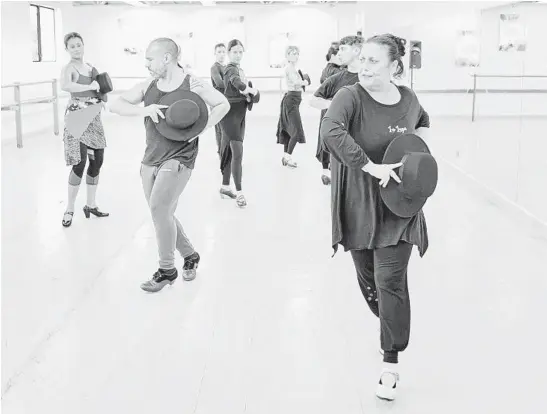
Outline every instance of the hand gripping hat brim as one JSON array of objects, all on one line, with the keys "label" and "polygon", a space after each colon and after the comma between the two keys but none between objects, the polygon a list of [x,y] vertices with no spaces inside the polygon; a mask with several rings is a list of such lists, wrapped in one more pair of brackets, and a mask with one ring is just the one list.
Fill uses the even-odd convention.
[{"label": "hand gripping hat brim", "polygon": [[207,125],[209,115],[207,105],[201,97],[192,91],[186,90],[176,90],[162,97],[158,103],[160,105],[167,105],[169,108],[163,108],[165,119],[159,117],[159,122],[155,124],[156,128],[161,135],[171,140],[178,141],[186,141],[201,134]]},{"label": "hand gripping hat brim", "polygon": [[438,178],[438,168],[436,162],[424,140],[415,134],[403,134],[392,141],[387,148],[383,160],[383,164],[392,164],[403,162],[403,166],[393,170],[401,178],[401,183],[397,183],[392,177],[386,187],[380,187],[380,195],[385,205],[396,215],[403,218],[410,218],[419,212],[436,189]]}]

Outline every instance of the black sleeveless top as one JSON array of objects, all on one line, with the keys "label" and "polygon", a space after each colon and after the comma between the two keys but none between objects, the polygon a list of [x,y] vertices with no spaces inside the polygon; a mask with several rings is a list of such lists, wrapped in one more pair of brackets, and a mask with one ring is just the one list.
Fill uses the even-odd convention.
[{"label": "black sleeveless top", "polygon": [[[175,159],[187,167],[193,170],[198,151],[198,145],[199,137],[191,142],[182,142],[170,140],[166,138],[157,131],[154,121],[150,117],[146,117],[144,121],[146,133],[146,147],[144,157],[141,163],[151,166],[158,166],[171,159]],[[157,80],[154,80],[150,85],[147,90],[144,97],[144,105],[158,104],[161,98],[171,92],[164,92],[159,90],[157,86]],[[186,75],[185,79],[177,90],[190,90],[190,75]]]}]

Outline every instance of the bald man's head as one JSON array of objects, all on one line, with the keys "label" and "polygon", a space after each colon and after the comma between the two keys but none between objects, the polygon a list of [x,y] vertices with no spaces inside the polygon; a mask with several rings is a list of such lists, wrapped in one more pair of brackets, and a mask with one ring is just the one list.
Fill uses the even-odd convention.
[{"label": "bald man's head", "polygon": [[180,50],[177,44],[172,39],[168,38],[160,38],[153,40],[150,44],[149,48],[157,49],[161,53],[167,53],[171,55],[176,62],[179,58]]},{"label": "bald man's head", "polygon": [[169,67],[176,66],[180,55],[180,49],[176,42],[169,38],[159,38],[152,41],[149,45],[146,51],[146,67],[155,78],[159,78],[164,77]]}]

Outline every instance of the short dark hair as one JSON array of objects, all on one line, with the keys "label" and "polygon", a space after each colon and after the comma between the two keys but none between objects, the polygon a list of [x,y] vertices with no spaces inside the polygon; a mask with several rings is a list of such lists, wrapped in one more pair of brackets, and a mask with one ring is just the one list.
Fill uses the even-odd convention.
[{"label": "short dark hair", "polygon": [[64,44],[66,49],[68,46],[68,41],[74,38],[77,38],[81,40],[82,44],[84,43],[82,36],[79,33],[75,32],[71,32],[67,34],[66,34],[64,38]]},{"label": "short dark hair", "polygon": [[361,36],[344,36],[340,41],[340,45],[348,45],[357,47],[361,48],[364,43],[364,38]]},{"label": "short dark hair", "polygon": [[223,43],[219,43],[215,45],[214,49],[215,51],[219,48],[223,47],[226,48],[226,45]]},{"label": "short dark hair", "polygon": [[394,75],[395,78],[399,78],[403,74],[404,70],[404,65],[402,59],[406,53],[406,40],[398,37],[392,34],[384,34],[380,35],[377,35],[367,39],[366,43],[373,43],[385,46],[387,48],[389,57],[390,57],[391,61],[398,61],[398,68]]},{"label": "short dark hair", "polygon": [[339,51],[339,42],[332,42],[330,47],[327,53],[326,58],[327,62],[330,61],[331,57],[337,55]]}]

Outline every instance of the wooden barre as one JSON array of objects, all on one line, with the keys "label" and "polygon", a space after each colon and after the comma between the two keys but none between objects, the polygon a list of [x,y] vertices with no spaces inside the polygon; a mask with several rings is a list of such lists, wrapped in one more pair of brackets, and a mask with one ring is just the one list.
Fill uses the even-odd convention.
[{"label": "wooden barre", "polygon": [[16,108],[25,104],[33,104],[46,103],[50,103],[54,102],[58,98],[51,96],[53,97],[39,98],[31,99],[26,101],[22,101],[19,103],[15,103],[7,105],[3,105],[1,109],[4,110],[14,110],[18,109]]}]

